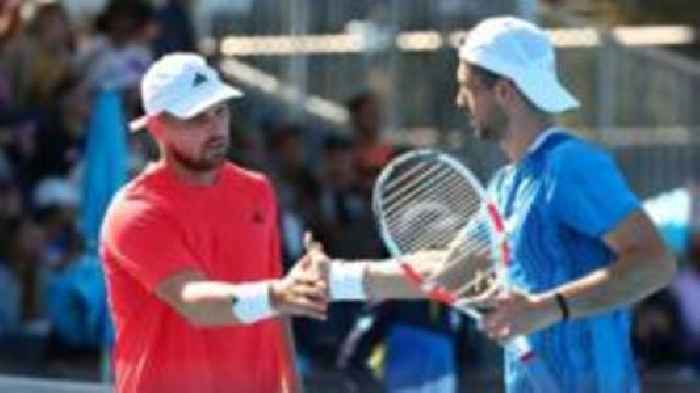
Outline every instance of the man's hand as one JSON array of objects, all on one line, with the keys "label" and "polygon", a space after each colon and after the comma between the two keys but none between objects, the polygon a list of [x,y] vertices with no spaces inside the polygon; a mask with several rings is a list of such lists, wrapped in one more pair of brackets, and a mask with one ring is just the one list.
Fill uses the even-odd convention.
[{"label": "man's hand", "polygon": [[317,283],[317,285],[324,286],[326,290],[326,296],[328,296],[329,286],[329,279],[330,259],[325,253],[321,244],[313,239],[311,232],[306,232],[304,236],[304,243],[307,254],[303,258],[305,262],[296,273],[302,279]]},{"label": "man's hand", "polygon": [[533,295],[525,293],[514,288],[509,292],[496,292],[493,297],[482,300],[477,307],[489,310],[484,317],[481,327],[489,338],[502,343],[520,335],[527,335],[548,327],[557,322],[562,318],[561,312],[553,295],[546,294],[540,295]]},{"label": "man's hand", "polygon": [[285,278],[273,282],[270,288],[270,296],[272,307],[277,311],[283,314],[305,316],[325,321],[326,317],[328,298],[328,290],[326,281],[318,279],[316,274],[309,274],[313,266],[313,262],[311,256],[307,254],[298,261]]}]

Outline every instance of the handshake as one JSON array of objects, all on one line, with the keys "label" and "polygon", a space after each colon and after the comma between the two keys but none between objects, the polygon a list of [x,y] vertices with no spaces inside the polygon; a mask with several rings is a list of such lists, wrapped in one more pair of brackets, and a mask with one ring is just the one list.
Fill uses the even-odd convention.
[{"label": "handshake", "polygon": [[427,295],[418,284],[406,279],[405,270],[407,265],[417,277],[440,279],[455,278],[454,271],[447,272],[440,268],[445,257],[443,252],[423,252],[405,257],[400,264],[396,259],[345,261],[331,259],[325,254],[320,243],[314,241],[308,232],[304,238],[306,253],[284,278],[274,281],[270,288],[270,302],[272,307],[278,314],[302,316],[325,320],[329,301],[357,301],[395,299],[412,299],[423,298]]},{"label": "handshake", "polygon": [[506,290],[492,270],[490,259],[482,255],[464,255],[451,251],[424,251],[404,256],[400,259],[347,261],[331,259],[324,253],[322,246],[305,234],[306,253],[284,278],[273,281],[270,287],[270,306],[280,315],[304,316],[322,320],[326,318],[328,301],[353,301],[432,298],[448,304],[479,320],[479,325],[489,337],[500,342],[507,342],[515,336],[532,333],[559,321],[562,317],[552,293],[531,294],[512,287]]},{"label": "handshake", "polygon": [[325,321],[330,297],[329,281],[330,259],[324,252],[321,244],[313,240],[311,234],[307,232],[304,239],[306,254],[302,256],[284,278],[272,282],[270,289],[270,302],[273,309],[282,315],[304,316]]}]

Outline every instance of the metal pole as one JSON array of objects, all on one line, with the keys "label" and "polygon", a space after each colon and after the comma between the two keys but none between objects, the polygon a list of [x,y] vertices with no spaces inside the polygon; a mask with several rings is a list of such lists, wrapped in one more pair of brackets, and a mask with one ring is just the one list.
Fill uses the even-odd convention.
[{"label": "metal pole", "polygon": [[[308,55],[294,54],[288,59],[287,79],[296,90],[297,95],[293,100],[289,115],[292,120],[300,120],[304,113],[304,109],[308,88]],[[291,6],[288,13],[290,34],[295,36],[308,34],[309,28],[309,7],[308,0],[292,0],[290,3]]]},{"label": "metal pole", "polygon": [[396,36],[400,31],[400,15],[401,0],[392,0],[390,13],[391,33],[391,43],[387,48],[390,54],[389,73],[391,80],[391,86],[388,99],[388,105],[387,122],[384,126],[392,132],[396,132],[401,125],[401,116],[400,105],[401,99],[398,90],[400,87],[400,80],[399,78],[401,62],[401,54],[397,47],[395,42]]},{"label": "metal pole", "polygon": [[608,131],[613,125],[615,114],[615,103],[616,85],[615,69],[616,44],[606,31],[599,32],[600,42],[600,47],[598,51],[598,60],[597,79],[598,83],[597,90],[597,132],[602,133]]}]

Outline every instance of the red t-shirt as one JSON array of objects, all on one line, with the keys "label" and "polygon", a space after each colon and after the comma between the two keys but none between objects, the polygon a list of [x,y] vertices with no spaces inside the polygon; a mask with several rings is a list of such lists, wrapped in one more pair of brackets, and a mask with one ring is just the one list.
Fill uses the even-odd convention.
[{"label": "red t-shirt", "polygon": [[104,261],[110,304],[116,330],[115,363],[116,393],[221,393],[225,392],[278,393],[285,386],[293,387],[291,357],[285,340],[283,323],[275,318],[245,326],[195,327],[155,295],[154,290],[162,280],[184,269],[197,269],[211,279],[232,282],[246,282],[279,277],[281,272],[276,203],[272,189],[265,177],[226,163],[220,170],[213,186],[195,186],[180,182],[169,168],[160,163],[151,165],[117,194],[111,204],[102,227],[101,253]]}]

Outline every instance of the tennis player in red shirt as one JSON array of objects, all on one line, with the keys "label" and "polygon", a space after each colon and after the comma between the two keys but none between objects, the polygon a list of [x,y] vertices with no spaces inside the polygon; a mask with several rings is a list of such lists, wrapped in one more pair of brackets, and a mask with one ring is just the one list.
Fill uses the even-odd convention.
[{"label": "tennis player in red shirt", "polygon": [[217,73],[198,55],[180,53],[165,56],[153,64],[143,78],[141,89],[146,116],[131,123],[132,130],[147,127],[158,143],[162,157],[124,187],[113,199],[102,227],[101,252],[104,261],[111,309],[116,329],[115,363],[116,393],[263,393],[296,392],[299,383],[293,362],[293,351],[286,316],[297,315],[325,318],[326,303],[324,283],[302,280],[297,272],[302,260],[285,278],[281,278],[277,207],[272,188],[264,176],[235,166],[225,160],[229,144],[229,112],[226,100],[242,95],[239,91],[221,81]]}]

